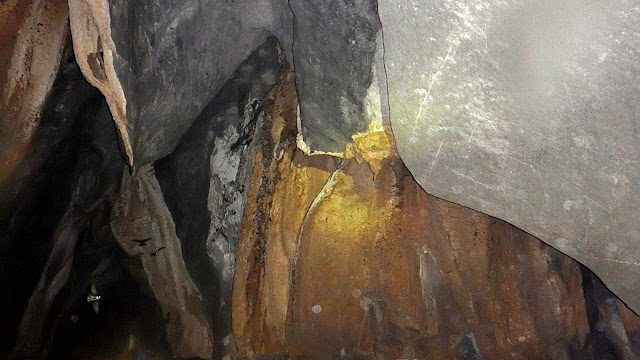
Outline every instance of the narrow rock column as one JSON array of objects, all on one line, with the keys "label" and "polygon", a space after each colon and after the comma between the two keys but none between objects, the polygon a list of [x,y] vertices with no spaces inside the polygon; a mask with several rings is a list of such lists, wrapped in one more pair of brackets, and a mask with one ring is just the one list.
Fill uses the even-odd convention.
[{"label": "narrow rock column", "polygon": [[205,312],[200,293],[187,271],[183,260],[180,242],[176,234],[174,222],[164,200],[161,189],[151,164],[137,169],[132,176],[125,175],[124,184],[120,197],[114,206],[111,223],[111,227],[115,237],[123,249],[132,256],[139,256],[149,284],[160,305],[165,319],[167,340],[175,357],[184,358],[198,357],[209,360],[212,356],[213,336]]}]

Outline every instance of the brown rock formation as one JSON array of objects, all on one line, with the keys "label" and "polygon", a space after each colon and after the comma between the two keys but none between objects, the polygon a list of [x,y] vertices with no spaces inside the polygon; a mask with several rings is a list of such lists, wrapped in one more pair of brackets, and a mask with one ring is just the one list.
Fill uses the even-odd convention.
[{"label": "brown rock formation", "polygon": [[50,92],[61,60],[63,48],[69,36],[67,18],[69,13],[66,0],[43,1],[39,0],[14,0],[0,2],[0,70],[0,165],[0,217],[5,215],[12,205],[17,192],[17,183],[27,176],[28,171],[13,172],[29,151],[34,132],[39,125],[45,100]]},{"label": "brown rock formation", "polygon": [[[296,103],[292,74],[284,74],[271,95],[272,105],[271,114],[262,118],[263,134],[266,139],[257,153],[241,230],[241,242],[237,251],[233,303],[233,326],[238,346],[242,352],[283,353],[287,351],[285,329],[291,285],[291,276],[298,238],[306,211],[322,189],[335,165],[333,159],[328,156],[308,157],[295,148],[295,123],[286,122],[296,117]],[[267,273],[280,275],[267,277]]]},{"label": "brown rock formation", "polygon": [[273,135],[257,155],[237,256],[233,309],[234,331],[241,354],[288,354],[296,358],[341,358],[496,359],[503,358],[536,359],[571,359],[582,350],[588,331],[579,268],[575,262],[507,223],[428,195],[418,186],[397,156],[391,155],[381,164],[375,177],[367,163],[358,164],[354,158],[337,164],[328,156],[307,156],[295,148],[292,131],[295,118],[292,84],[280,83],[270,115],[263,124]]}]

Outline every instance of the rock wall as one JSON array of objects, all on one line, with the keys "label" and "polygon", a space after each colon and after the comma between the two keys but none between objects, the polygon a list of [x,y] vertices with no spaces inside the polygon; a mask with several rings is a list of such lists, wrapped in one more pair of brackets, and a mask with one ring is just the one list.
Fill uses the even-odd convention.
[{"label": "rock wall", "polygon": [[[638,38],[639,8],[633,0],[583,3],[575,0],[547,1],[521,0],[407,1],[249,0],[240,2],[223,0],[187,0],[177,3],[172,1],[68,0],[76,59],[86,78],[104,94],[118,128],[128,163],[135,168],[153,163],[169,154],[238,67],[269,35],[277,37],[295,73],[300,109],[298,144],[307,153],[322,153],[342,157],[351,137],[383,121],[393,127],[400,156],[419,183],[428,193],[506,220],[590,267],[632,308],[640,308],[635,281],[638,276],[637,208],[638,194],[637,128]],[[378,120],[368,117],[371,101],[382,104]]]},{"label": "rock wall", "polygon": [[625,0],[602,2],[515,0],[450,0],[440,1],[380,1],[379,13],[383,27],[391,122],[401,157],[420,185],[429,193],[502,219],[532,234],[589,267],[619,296],[636,311],[640,311],[640,294],[636,280],[640,275],[640,229],[636,220],[640,215],[638,128],[640,66],[639,37],[640,11],[637,2]]},{"label": "rock wall", "polygon": [[[466,82],[456,92],[437,93],[449,70],[482,65],[483,51],[472,51],[484,32],[482,17],[473,17],[473,11],[490,11],[481,0],[473,10],[463,2],[447,2],[423,21],[452,20],[458,26],[420,41],[434,41],[433,52],[414,59],[405,39],[388,26],[383,39],[375,2],[359,2],[356,12],[349,2],[214,2],[207,9],[185,2],[175,9],[172,3],[70,0],[72,29],[78,64],[67,46],[66,9],[57,2],[0,3],[0,28],[17,36],[0,40],[0,80],[7,73],[7,84],[0,93],[2,132],[12,135],[0,141],[6,166],[0,169],[2,288],[21,290],[16,298],[4,299],[0,357],[13,345],[13,357],[258,358],[334,359],[637,359],[640,322],[599,280],[566,256],[505,222],[426,194],[424,179],[414,166],[421,158],[405,158],[414,178],[396,153],[396,145],[407,154],[407,143],[436,130],[462,137],[464,159],[456,165],[488,164],[482,156],[497,149],[485,146],[489,135],[502,135],[481,114],[464,128],[430,126],[425,132],[397,125],[398,103],[417,106],[416,124],[422,119],[459,121],[466,112],[439,101],[465,102],[458,96],[474,84],[486,91],[491,84]],[[449,182],[444,153],[450,144],[424,141],[432,151],[409,146],[412,154],[431,156],[427,178],[441,176],[438,189],[450,189],[459,196],[465,191],[456,181]],[[562,211],[589,210],[582,218],[589,226],[608,220],[598,214],[606,209],[590,198],[563,201]],[[409,60],[438,59],[433,70],[405,80],[407,70],[398,54],[410,54]],[[505,189],[460,173],[471,189],[489,193]],[[390,77],[391,118],[398,143],[389,132],[385,70]],[[527,163],[508,156],[497,168],[511,173]],[[125,160],[137,159],[117,198]],[[411,89],[409,99],[395,91],[425,79],[429,86]],[[471,105],[490,106],[492,99],[503,99],[488,91]],[[631,175],[614,178],[623,198]],[[576,146],[591,151],[589,136],[573,137]],[[106,98],[100,98],[80,76],[80,68]],[[30,240],[33,223],[46,229]],[[522,206],[510,208],[504,217],[523,213]],[[516,176],[512,183],[529,185],[532,179]],[[625,58],[612,55],[615,64],[627,65]],[[25,309],[19,328],[16,309]],[[512,194],[536,196],[522,188]],[[609,243],[606,252],[623,251]],[[413,33],[422,28],[403,22]],[[57,203],[44,209],[38,207],[50,200]],[[235,47],[227,53],[211,49]],[[284,56],[296,67],[289,70]],[[634,99],[625,100],[633,111]]]},{"label": "rock wall", "polygon": [[[501,358],[538,359],[544,358],[565,359],[581,358],[588,331],[579,268],[575,262],[529,235],[504,222],[425,194],[392,150],[377,168],[355,158],[342,160],[324,156],[307,156],[294,146],[295,100],[292,83],[278,84],[263,124],[271,135],[256,155],[238,247],[232,312],[234,333],[240,355],[279,354],[301,359],[362,358],[496,359]],[[382,147],[391,145],[388,139],[374,136]]]},{"label": "rock wall", "polygon": [[[20,180],[28,180],[35,166],[25,165],[23,161],[34,147],[34,135],[41,122],[46,99],[49,95],[62,59],[62,53],[69,38],[67,2],[63,0],[44,2],[43,1],[12,1],[0,3],[0,33],[3,34],[0,43],[0,109],[0,174],[0,196],[3,200],[0,205],[0,217],[8,216],[14,203]],[[39,166],[43,162],[35,161]]]}]

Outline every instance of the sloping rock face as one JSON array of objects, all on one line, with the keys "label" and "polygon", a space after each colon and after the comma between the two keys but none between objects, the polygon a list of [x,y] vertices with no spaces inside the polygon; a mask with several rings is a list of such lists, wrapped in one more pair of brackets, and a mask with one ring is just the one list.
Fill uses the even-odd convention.
[{"label": "sloping rock face", "polygon": [[36,1],[12,1],[0,3],[0,32],[2,36],[0,44],[0,132],[0,196],[3,200],[0,205],[0,217],[8,216],[17,194],[20,190],[18,184],[22,181],[29,181],[35,168],[42,165],[42,161],[35,160],[37,165],[25,163],[34,147],[42,147],[34,136],[41,122],[46,99],[49,95],[63,56],[63,50],[69,38],[67,2],[62,0],[48,2]]},{"label": "sloping rock face", "polygon": [[547,1],[453,1],[433,2],[415,0],[411,1],[380,1],[379,12],[383,26],[391,121],[400,155],[418,182],[427,192],[503,219],[534,235],[584,264],[597,273],[609,287],[637,312],[640,308],[640,294],[637,279],[640,275],[640,228],[636,219],[640,218],[640,177],[638,125],[640,68],[639,39],[640,10],[636,2],[623,0],[609,2]]},{"label": "sloping rock face", "polygon": [[250,186],[250,175],[257,150],[269,135],[262,132],[264,126],[258,126],[263,116],[263,103],[282,66],[280,48],[274,38],[270,36],[241,66],[215,99],[208,105],[171,154],[156,163],[156,173],[176,225],[176,232],[181,243],[187,269],[200,290],[214,334],[213,359],[221,359],[235,348],[231,327],[231,301],[237,242],[245,207],[248,201],[246,191]]},{"label": "sloping rock face", "polygon": [[291,35],[280,30],[290,30],[291,15],[286,3],[273,1],[232,2],[226,1],[186,1],[176,5],[171,1],[149,3],[145,1],[97,1],[71,0],[70,4],[72,32],[78,61],[86,77],[105,94],[118,127],[129,163],[141,166],[148,164],[170,153],[202,110],[214,97],[242,62],[272,33],[278,34],[283,41],[290,40]]},{"label": "sloping rock face", "polygon": [[289,61],[297,70],[303,120],[300,125],[313,151],[342,152],[353,134],[367,128],[363,102],[371,81],[380,28],[375,1],[337,2],[329,6],[322,0],[310,1],[256,0],[239,2],[219,0],[203,2],[195,0],[184,1],[175,6],[170,0],[150,4],[146,1],[70,0],[71,27],[78,62],[88,80],[104,93],[114,116],[129,163],[133,166],[144,166],[170,153],[204,108],[231,77],[240,64],[270,35],[277,36]]},{"label": "sloping rock face", "polygon": [[[428,195],[422,190],[396,156],[389,153],[375,174],[367,162],[354,159],[340,160],[326,156],[307,156],[293,145],[295,110],[291,83],[278,87],[276,98],[263,123],[272,135],[257,152],[237,253],[233,303],[233,328],[240,355],[249,357],[269,354],[304,359],[366,358],[493,359],[505,358],[538,359],[544,358],[567,359],[581,358],[589,327],[587,322],[579,268],[574,261],[507,223]],[[385,136],[381,146],[391,146]]]}]

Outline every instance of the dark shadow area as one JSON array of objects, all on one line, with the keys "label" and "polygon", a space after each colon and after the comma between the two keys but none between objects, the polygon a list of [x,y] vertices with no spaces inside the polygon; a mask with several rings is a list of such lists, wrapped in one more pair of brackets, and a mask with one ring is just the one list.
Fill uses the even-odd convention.
[{"label": "dark shadow area", "polygon": [[83,114],[94,113],[96,107],[102,100],[101,93],[86,81],[77,66],[71,46],[69,42],[51,92],[46,101],[41,122],[34,136],[33,145],[18,168],[7,182],[15,195],[15,202],[8,204],[10,212],[6,218],[0,219],[0,285],[8,296],[0,296],[0,358],[5,358],[16,338],[17,329],[28,299],[40,275],[50,248],[52,236],[69,202],[72,190],[73,172],[78,156],[79,137],[74,135],[82,125]]},{"label": "dark shadow area", "polygon": [[598,277],[588,268],[580,264],[588,323],[591,330],[587,338],[587,347],[593,353],[594,359],[613,360],[619,360],[636,359],[640,351],[640,334],[635,316],[629,317],[630,311],[618,297],[610,291]]}]

